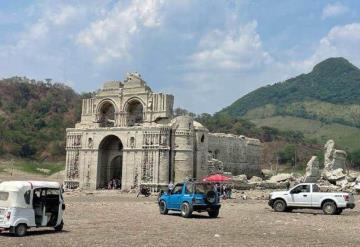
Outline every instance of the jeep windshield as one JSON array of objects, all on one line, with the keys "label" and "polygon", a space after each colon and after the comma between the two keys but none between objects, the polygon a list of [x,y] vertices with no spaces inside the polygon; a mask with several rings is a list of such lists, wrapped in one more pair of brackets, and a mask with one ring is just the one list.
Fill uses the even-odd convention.
[{"label": "jeep windshield", "polygon": [[210,191],[214,191],[214,188],[212,184],[208,183],[197,183],[199,184],[195,184],[195,194],[205,194]]}]

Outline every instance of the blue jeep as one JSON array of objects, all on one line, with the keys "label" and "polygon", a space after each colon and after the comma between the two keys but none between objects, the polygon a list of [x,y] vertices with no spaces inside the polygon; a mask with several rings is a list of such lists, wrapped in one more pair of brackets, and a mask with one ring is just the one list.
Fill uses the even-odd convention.
[{"label": "blue jeep", "polygon": [[211,183],[197,182],[190,181],[176,184],[173,190],[164,193],[159,197],[158,202],[161,215],[162,214],[167,214],[169,210],[180,211],[182,216],[186,218],[190,217],[193,211],[202,212],[206,210],[211,218],[216,218],[219,214],[220,204],[219,197],[215,191],[214,187]]}]

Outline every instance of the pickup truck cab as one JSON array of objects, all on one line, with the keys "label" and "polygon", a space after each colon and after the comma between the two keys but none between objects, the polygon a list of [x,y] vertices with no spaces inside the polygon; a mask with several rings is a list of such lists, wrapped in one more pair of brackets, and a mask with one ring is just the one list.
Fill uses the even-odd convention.
[{"label": "pickup truck cab", "polygon": [[321,192],[317,184],[311,183],[301,183],[287,191],[280,191],[272,192],[269,196],[269,200],[268,204],[277,212],[290,211],[293,209],[302,208],[309,208],[322,209],[325,214],[341,214],[344,209],[348,208],[353,209],[355,206],[354,200],[354,196],[350,193],[336,192],[331,193],[325,192]]},{"label": "pickup truck cab", "polygon": [[182,216],[186,218],[190,217],[193,211],[202,212],[207,211],[210,218],[216,218],[219,214],[219,210],[221,206],[218,194],[215,191],[213,184],[204,182],[197,182],[189,181],[185,182],[176,184],[173,190],[164,193],[160,196],[158,200],[159,208],[161,214],[167,214],[169,210],[180,211]]}]

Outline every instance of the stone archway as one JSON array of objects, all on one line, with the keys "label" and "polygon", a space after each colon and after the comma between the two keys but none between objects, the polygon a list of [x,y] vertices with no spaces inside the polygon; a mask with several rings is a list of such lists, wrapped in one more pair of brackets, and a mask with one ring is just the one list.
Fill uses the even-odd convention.
[{"label": "stone archway", "polygon": [[110,102],[109,101],[105,101],[101,106],[99,109],[98,116],[99,114],[99,119],[100,127],[113,127],[115,124],[115,109],[114,105]]},{"label": "stone archway", "polygon": [[120,180],[122,183],[122,167],[123,145],[121,141],[117,136],[113,135],[109,135],[104,138],[101,142],[99,146],[98,170],[97,188],[106,188],[109,181],[114,178]]},{"label": "stone archway", "polygon": [[139,100],[135,99],[132,99],[134,100],[129,101],[126,108],[127,118],[127,126],[133,126],[135,125],[143,122],[143,111],[144,113],[143,105]]}]

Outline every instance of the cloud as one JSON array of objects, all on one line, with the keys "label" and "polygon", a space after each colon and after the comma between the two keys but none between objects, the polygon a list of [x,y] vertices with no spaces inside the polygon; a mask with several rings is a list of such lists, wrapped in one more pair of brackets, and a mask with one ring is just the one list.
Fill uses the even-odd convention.
[{"label": "cloud", "polygon": [[293,67],[300,71],[309,71],[314,65],[323,60],[330,57],[344,57],[349,60],[356,65],[360,67],[360,23],[353,23],[341,26],[336,26],[331,29],[325,37],[321,38],[312,56],[309,58],[299,62],[297,61],[290,63]]},{"label": "cloud", "polygon": [[334,17],[345,14],[345,13],[349,11],[349,8],[342,4],[338,2],[337,3],[327,4],[324,8],[322,14],[322,19],[325,19],[330,17]]},{"label": "cloud", "polygon": [[[293,19],[285,17],[289,22],[281,34],[291,38],[297,45],[290,44],[288,39],[273,42],[279,34],[273,22],[269,22],[262,12],[257,11],[258,6],[247,1],[201,1],[179,0],[170,1],[154,0],[128,0],[124,1],[102,0],[57,1],[44,0],[29,4],[31,10],[23,9],[8,17],[9,11],[0,12],[0,20],[4,19],[9,21],[2,24],[0,51],[0,76],[25,75],[36,79],[49,78],[64,82],[72,81],[75,89],[79,91],[92,91],[100,87],[102,81],[121,78],[127,71],[139,71],[154,91],[167,92],[175,95],[176,105],[184,107],[196,112],[213,112],[231,103],[242,95],[260,86],[282,80],[310,70],[314,64],[330,56],[343,56],[360,66],[359,35],[359,23],[333,27],[321,39],[311,40],[316,36],[304,34],[304,40],[296,41],[298,33],[293,27]],[[318,25],[327,26],[326,22],[314,23],[314,30],[318,31]],[[326,19],[334,12],[326,11]]]},{"label": "cloud", "polygon": [[21,11],[23,20],[21,27],[15,26],[14,30],[6,36],[6,41],[0,45],[0,75],[3,77],[7,76],[22,75],[38,79],[47,78],[52,78],[65,82],[70,81],[74,81],[74,78],[70,78],[66,75],[73,73],[66,69],[71,66],[76,66],[75,63],[81,59],[75,57],[77,53],[72,44],[71,39],[80,23],[88,13],[87,5],[83,6],[75,4],[71,5],[61,2],[54,3],[53,1],[42,1],[35,3],[25,10]]},{"label": "cloud", "polygon": [[271,56],[263,48],[261,39],[256,30],[257,25],[257,21],[253,21],[234,29],[231,28],[225,31],[222,31],[218,29],[211,31],[202,38],[199,43],[199,51],[198,51],[190,56],[189,60],[194,69],[207,70],[249,70],[263,65],[271,61]]},{"label": "cloud", "polygon": [[55,12],[56,11],[49,11],[51,12],[47,13],[47,17],[53,24],[58,25],[63,25],[67,24],[78,15],[80,11],[82,10],[70,5],[65,5],[61,7]]},{"label": "cloud", "polygon": [[160,11],[162,6],[164,5],[164,1],[158,0],[134,0],[127,6],[120,2],[107,12],[102,19],[98,19],[93,22],[78,34],[76,40],[77,44],[85,47],[95,52],[97,57],[97,62],[104,63],[112,60],[113,59],[126,58],[130,57],[129,50],[131,47],[131,41],[134,36],[146,28],[153,28],[158,27],[161,23]]}]

